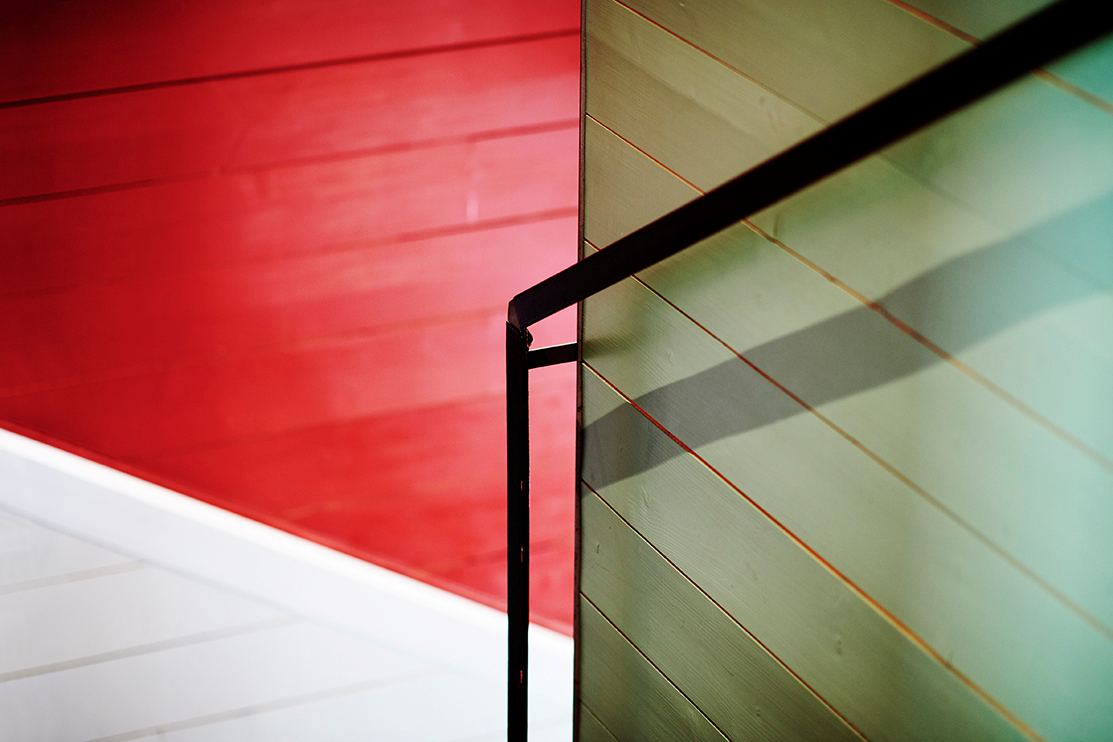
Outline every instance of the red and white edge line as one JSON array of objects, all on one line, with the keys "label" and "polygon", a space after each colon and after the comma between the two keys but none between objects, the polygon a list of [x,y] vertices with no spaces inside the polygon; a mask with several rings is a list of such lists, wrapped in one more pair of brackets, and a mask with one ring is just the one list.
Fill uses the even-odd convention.
[{"label": "red and white edge line", "polygon": [[[505,680],[507,617],[500,611],[64,451],[5,430],[0,430],[0,506],[50,527],[196,579],[258,599],[318,621],[374,638],[437,663],[502,684]],[[540,626],[530,625],[531,705],[535,719],[572,713],[572,639]]]}]

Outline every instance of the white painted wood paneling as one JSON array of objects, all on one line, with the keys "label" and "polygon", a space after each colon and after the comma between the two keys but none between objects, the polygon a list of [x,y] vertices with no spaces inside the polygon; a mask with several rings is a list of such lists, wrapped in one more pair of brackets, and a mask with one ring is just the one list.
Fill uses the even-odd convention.
[{"label": "white painted wood paneling", "polygon": [[505,704],[498,701],[499,695],[488,683],[471,681],[458,675],[431,674],[319,699],[262,709],[248,715],[228,714],[231,718],[213,719],[202,717],[167,726],[159,730],[162,742],[238,742],[245,739],[270,740],[274,742],[298,742],[317,739],[332,742],[361,742],[372,739],[424,742],[448,742],[481,738],[497,730],[505,713]]},{"label": "white painted wood paneling", "polygon": [[[166,722],[197,717],[268,702],[373,682],[396,680],[432,669],[428,664],[330,629],[304,623],[240,635],[6,682],[0,685],[0,707],[4,708],[8,727],[15,739],[85,740],[140,731]],[[66,713],[55,712],[62,701]]]},{"label": "white painted wood paneling", "polygon": [[35,588],[68,580],[80,579],[118,570],[124,571],[133,568],[134,560],[122,555],[44,528],[33,522],[10,513],[0,512],[0,594]]},{"label": "white painted wood paneling", "polygon": [[[495,740],[505,737],[505,616],[489,609],[31,441],[6,433],[0,435],[0,506],[18,505],[21,515],[1,510],[4,540],[19,557],[13,590],[0,591],[0,616],[8,642],[0,645],[4,666],[18,668],[0,677],[0,718],[4,718],[4,739],[118,740],[210,737],[246,740],[387,739]],[[570,739],[572,732],[570,639],[531,626],[531,740]],[[97,547],[46,527],[45,521],[99,542]],[[135,557],[174,567],[172,573]]]},{"label": "white painted wood paneling", "polygon": [[165,571],[148,568],[0,596],[0,634],[6,638],[0,646],[0,679],[7,679],[40,666],[67,663],[125,649],[282,618],[288,615],[272,607],[186,579]]}]

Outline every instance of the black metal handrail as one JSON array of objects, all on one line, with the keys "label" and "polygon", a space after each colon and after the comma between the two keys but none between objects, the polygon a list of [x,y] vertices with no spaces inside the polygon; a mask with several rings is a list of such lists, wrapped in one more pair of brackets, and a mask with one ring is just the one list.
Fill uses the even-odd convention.
[{"label": "black metal handrail", "polygon": [[577,343],[530,351],[529,326],[691,246],[977,100],[1024,75],[1113,31],[1113,4],[1100,0],[1060,0],[985,42],[739,176],[515,296],[509,303],[506,341],[507,399],[508,534],[508,740],[525,742],[527,733],[529,558],[529,455],[528,370],[533,368],[578,360]]}]

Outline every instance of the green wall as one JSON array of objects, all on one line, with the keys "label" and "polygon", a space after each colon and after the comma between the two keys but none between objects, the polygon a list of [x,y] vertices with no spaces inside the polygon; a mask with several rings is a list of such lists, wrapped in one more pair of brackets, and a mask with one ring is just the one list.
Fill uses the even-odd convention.
[{"label": "green wall", "polygon": [[[1113,41],[1106,40],[1065,59],[587,301],[583,310],[581,519],[578,630],[580,739],[646,739],[1113,740]],[[828,0],[587,0],[585,12],[584,251],[593,252],[800,140],[1038,8],[1043,2]]]}]

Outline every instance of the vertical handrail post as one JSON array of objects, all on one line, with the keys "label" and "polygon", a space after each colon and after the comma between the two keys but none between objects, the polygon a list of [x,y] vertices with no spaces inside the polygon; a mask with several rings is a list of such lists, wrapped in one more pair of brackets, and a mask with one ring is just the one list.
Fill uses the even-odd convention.
[{"label": "vertical handrail post", "polygon": [[508,323],[506,340],[507,400],[507,465],[508,469],[507,514],[508,640],[508,742],[526,742],[527,736],[528,625],[529,619],[529,434],[528,385],[528,349],[532,338],[527,330]]}]

